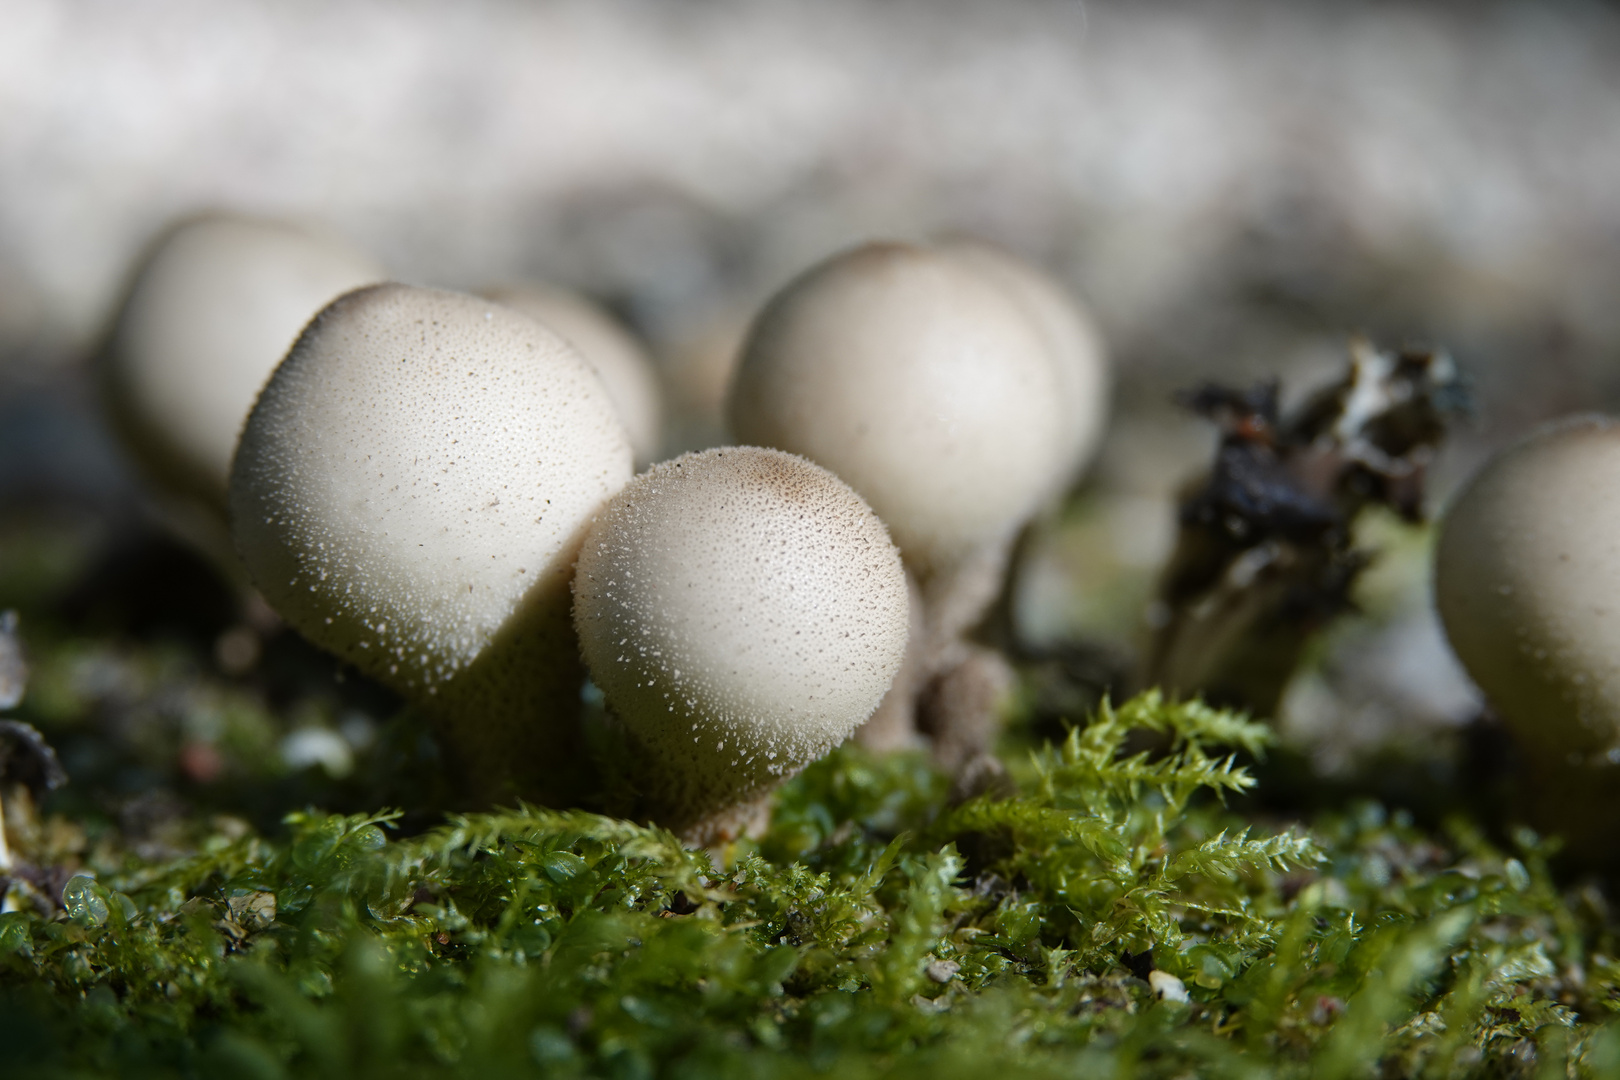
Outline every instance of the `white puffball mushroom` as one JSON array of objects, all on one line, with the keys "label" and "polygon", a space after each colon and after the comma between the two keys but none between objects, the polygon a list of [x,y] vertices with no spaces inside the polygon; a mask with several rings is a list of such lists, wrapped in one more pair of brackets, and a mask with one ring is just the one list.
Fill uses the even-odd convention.
[{"label": "white puffball mushroom", "polygon": [[1488,462],[1457,497],[1444,516],[1436,551],[1435,592],[1438,609],[1455,652],[1529,754],[1546,760],[1605,755],[1620,747],[1620,422],[1589,415],[1545,427]]},{"label": "white puffball mushroom", "polygon": [[924,630],[914,647],[918,689],[968,655],[961,637],[981,619],[1001,588],[1007,561],[1018,532],[1069,476],[1076,445],[1068,430],[1066,375],[1035,307],[1000,271],[986,271],[979,260],[945,249],[876,242],[836,255],[806,272],[771,298],[750,331],[728,403],[728,418],[739,439],[800,453],[835,472],[865,498],[889,527],[921,589]]},{"label": "white puffball mushroom", "polygon": [[246,424],[231,476],[230,499],[234,534],[244,563],[269,603],[305,636],[421,704],[439,721],[458,772],[487,799],[516,794],[550,798],[578,769],[573,757],[581,674],[569,616],[572,564],[591,517],[632,474],[628,439],[598,377],[570,345],[541,324],[486,299],[389,283],[348,293],[320,312],[267,383]]},{"label": "white puffball mushroom", "polygon": [[1105,429],[1109,405],[1111,374],[1104,342],[1090,315],[1058,281],[1029,263],[997,247],[974,241],[960,241],[943,245],[942,251],[965,261],[1006,289],[1026,310],[1046,340],[1056,371],[1064,410],[1062,430],[1067,447],[1059,459],[1065,464],[1055,475],[1058,494],[1082,472],[1097,452]]},{"label": "white puffball mushroom", "polygon": [[692,453],[651,468],[618,493],[598,517],[581,549],[575,580],[575,621],[587,667],[632,740],[640,784],[655,817],[696,845],[734,838],[756,820],[759,803],[774,786],[842,741],[873,713],[902,663],[908,634],[908,598],[903,566],[883,524],[860,497],[832,473],[800,457],[770,449],[729,447]]},{"label": "white puffball mushroom", "polygon": [[636,463],[639,468],[657,459],[663,444],[663,393],[652,361],[634,336],[603,309],[577,293],[557,287],[531,282],[488,289],[485,295],[548,326],[576,347],[601,378],[628,432]]},{"label": "white puffball mushroom", "polygon": [[260,389],[314,313],[341,293],[388,277],[378,262],[340,242],[282,222],[213,214],[186,220],[161,237],[144,258],[126,295],[102,359],[108,405],[121,434],[142,465],[170,496],[201,504],[216,520],[223,522],[229,465],[242,425]]},{"label": "white puffball mushroom", "polygon": [[939,251],[895,243],[872,243],[832,257],[792,281],[768,303],[751,328],[728,403],[728,420],[740,440],[799,453],[832,470],[863,496],[883,519],[927,590],[928,577],[951,568],[990,545],[1007,543],[1051,489],[1066,450],[1061,385],[1045,339],[1018,301],[966,261]]}]

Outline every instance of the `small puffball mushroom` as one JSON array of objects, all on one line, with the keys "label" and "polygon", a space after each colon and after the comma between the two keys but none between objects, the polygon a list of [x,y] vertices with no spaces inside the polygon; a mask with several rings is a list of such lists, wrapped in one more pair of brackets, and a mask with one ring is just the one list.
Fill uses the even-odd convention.
[{"label": "small puffball mushroom", "polygon": [[570,342],[598,373],[628,432],[637,467],[644,467],[658,457],[663,442],[663,401],[658,375],[644,348],[628,331],[599,306],[571,291],[534,282],[497,287],[486,292],[486,296],[541,322]]},{"label": "small puffball mushroom", "polygon": [[223,527],[228,472],[239,434],[256,395],[307,322],[326,304],[344,292],[388,277],[374,260],[333,239],[311,234],[281,222],[219,215],[192,218],[174,227],[148,251],[123,302],[102,360],[106,396],[115,424],[145,470],[172,497],[198,503]]},{"label": "small puffball mushroom", "polygon": [[575,580],[575,621],[588,669],[630,737],[635,759],[632,771],[653,816],[694,844],[713,844],[734,837],[758,821],[762,800],[774,786],[832,748],[870,716],[900,668],[908,635],[908,601],[903,566],[883,524],[859,496],[830,472],[800,457],[774,450],[730,447],[692,453],[651,468],[622,490],[599,516],[581,549]]},{"label": "small puffball mushroom", "polygon": [[929,576],[954,567],[989,546],[1007,543],[1067,469],[1063,384],[1042,331],[1008,290],[962,257],[896,243],[873,243],[833,257],[794,280],[768,303],[751,328],[728,403],[728,420],[739,439],[805,455],[844,478],[883,518],[927,591]]},{"label": "small puffball mushroom", "polygon": [[1444,517],[1436,551],[1435,584],[1437,607],[1455,652],[1530,755],[1548,760],[1602,756],[1620,749],[1620,422],[1590,415],[1545,427],[1490,461],[1456,498]]},{"label": "small puffball mushroom", "polygon": [[423,705],[436,720],[465,783],[486,801],[515,794],[558,801],[579,772],[574,743],[581,676],[569,615],[572,563],[591,517],[632,474],[628,439],[598,377],[566,341],[537,322],[490,301],[453,293],[389,284],[349,292],[319,313],[266,385],[246,424],[231,476],[232,527],[244,563],[267,600],[303,635]]},{"label": "small puffball mushroom", "polygon": [[966,261],[1007,290],[1024,307],[1045,338],[1056,367],[1064,411],[1063,432],[1067,447],[1060,460],[1066,464],[1054,474],[1059,491],[1075,480],[1096,453],[1106,426],[1111,380],[1105,345],[1092,319],[1061,284],[1032,265],[999,248],[978,242],[964,241],[943,245],[944,252]]}]

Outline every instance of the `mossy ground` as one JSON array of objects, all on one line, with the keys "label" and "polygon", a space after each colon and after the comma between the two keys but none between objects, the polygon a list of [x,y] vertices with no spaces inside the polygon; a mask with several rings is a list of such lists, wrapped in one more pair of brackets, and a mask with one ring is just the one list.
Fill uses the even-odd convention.
[{"label": "mossy ground", "polygon": [[[1235,715],[1147,696],[1098,713],[1053,743],[1015,725],[1007,740],[1007,787],[963,802],[922,758],[838,751],[782,791],[769,835],[712,859],[659,831],[592,814],[526,810],[459,816],[433,812],[432,763],[410,720],[361,683],[333,684],[329,667],[288,638],[271,636],[251,674],[221,675],[234,662],[196,612],[155,626],[124,617],[113,592],[77,609],[40,574],[14,574],[34,673],[18,717],[39,726],[60,750],[74,780],[35,811],[15,788],[6,809],[28,874],[16,874],[0,927],[0,1076],[38,1076],[1026,1076],[1600,1076],[1620,1073],[1620,970],[1614,924],[1600,886],[1551,876],[1548,844],[1524,831],[1497,831],[1431,797],[1413,814],[1346,787],[1280,802],[1254,790],[1257,770],[1286,792],[1304,785],[1266,750],[1270,730]],[[326,765],[298,768],[287,739],[307,731]]]}]

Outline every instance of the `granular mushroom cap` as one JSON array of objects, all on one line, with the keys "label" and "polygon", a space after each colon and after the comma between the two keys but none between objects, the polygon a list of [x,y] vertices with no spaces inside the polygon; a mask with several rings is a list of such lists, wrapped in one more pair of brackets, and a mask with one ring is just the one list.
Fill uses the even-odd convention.
[{"label": "granular mushroom cap", "polygon": [[267,599],[307,637],[412,697],[432,692],[472,664],[521,607],[560,605],[564,621],[573,558],[590,517],[630,476],[630,451],[622,425],[594,372],[565,341],[544,327],[493,302],[465,295],[389,284],[358,290],[331,303],[308,327],[261,394],[244,431],[231,478],[232,523],[243,560]]},{"label": "granular mushroom cap", "polygon": [[337,295],[388,276],[374,260],[334,240],[278,222],[214,214],[185,221],[160,240],[142,264],[121,309],[104,360],[111,409],[119,426],[147,469],[168,486],[201,498],[222,514],[232,453],[255,396],[310,318]]},{"label": "granular mushroom cap", "polygon": [[1620,746],[1620,423],[1588,415],[1548,426],[1494,458],[1469,483],[1445,514],[1436,551],[1436,603],[1454,650],[1500,714],[1534,753],[1555,756],[1607,753]]},{"label": "granular mushroom cap", "polygon": [[698,452],[655,466],[622,490],[599,516],[581,550],[575,582],[575,622],[588,668],[615,712],[650,756],[668,815],[681,822],[745,799],[824,754],[870,716],[895,676],[904,655],[909,627],[907,588],[900,560],[883,524],[853,490],[828,471],[798,456],[774,450],[731,447]]},{"label": "granular mushroom cap", "polygon": [[638,466],[657,459],[663,438],[663,394],[655,368],[640,343],[608,314],[586,298],[565,289],[534,283],[502,286],[488,291],[487,296],[546,325],[572,344],[599,375],[626,428]]},{"label": "granular mushroom cap", "polygon": [[800,453],[835,472],[861,494],[887,523],[903,552],[924,575],[1010,537],[1052,490],[1054,473],[1067,469],[1063,390],[1046,340],[1023,304],[963,258],[902,244],[869,244],[815,266],[779,293],[760,314],[750,333],[728,404],[728,419],[740,439]]}]

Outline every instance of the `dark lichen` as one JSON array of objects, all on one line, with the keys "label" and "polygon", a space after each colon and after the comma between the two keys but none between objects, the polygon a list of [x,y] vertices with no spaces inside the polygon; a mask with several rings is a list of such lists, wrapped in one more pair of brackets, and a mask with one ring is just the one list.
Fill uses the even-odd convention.
[{"label": "dark lichen", "polygon": [[1360,337],[1351,341],[1346,373],[1284,416],[1275,380],[1243,391],[1210,384],[1181,396],[1183,405],[1216,423],[1221,435],[1213,466],[1181,498],[1177,542],[1150,613],[1154,630],[1139,685],[1161,686],[1273,716],[1288,680],[1316,632],[1351,606],[1351,588],[1372,557],[1353,543],[1352,527],[1365,510],[1383,506],[1414,522],[1422,516],[1424,479],[1451,420],[1468,406],[1464,381],[1447,353],[1421,350],[1382,351]]}]

